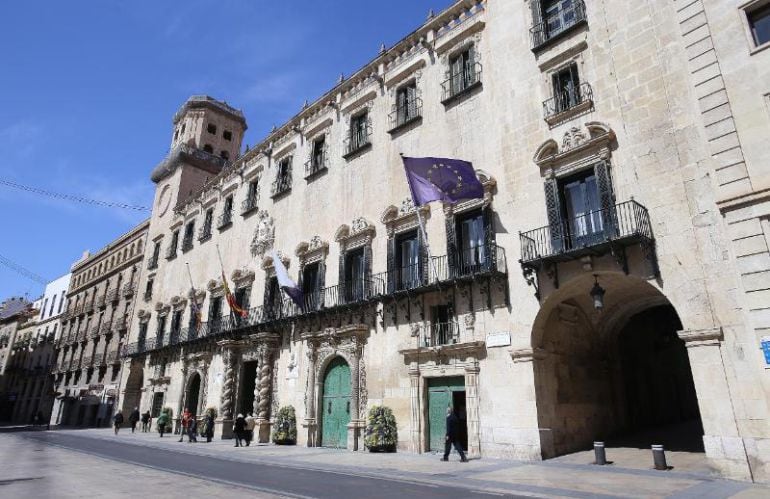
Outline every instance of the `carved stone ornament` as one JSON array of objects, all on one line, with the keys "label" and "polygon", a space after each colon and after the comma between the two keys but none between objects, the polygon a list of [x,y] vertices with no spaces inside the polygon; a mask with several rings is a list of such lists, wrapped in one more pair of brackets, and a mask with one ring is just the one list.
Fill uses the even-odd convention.
[{"label": "carved stone ornament", "polygon": [[149,312],[144,309],[139,309],[137,312],[137,316],[140,320],[145,318],[149,317]]},{"label": "carved stone ornament", "polygon": [[580,128],[576,127],[571,127],[564,135],[562,141],[562,150],[567,151],[574,148],[579,146],[586,142],[587,139],[585,134]]},{"label": "carved stone ornament", "polygon": [[241,269],[236,269],[232,272],[231,276],[231,280],[238,286],[243,286],[243,285],[253,281],[255,278],[255,273],[247,268]]},{"label": "carved stone ornament", "polygon": [[162,303],[163,302],[156,302],[155,306],[154,307],[155,311],[162,315],[167,314],[169,311],[171,307]]},{"label": "carved stone ornament", "polygon": [[257,214],[258,221],[254,236],[251,245],[252,254],[262,257],[268,250],[272,249],[274,240],[275,231],[273,219],[264,209]]},{"label": "carved stone ornament", "polygon": [[302,242],[295,248],[295,255],[303,262],[310,260],[322,259],[328,252],[329,244],[320,238],[320,236],[316,235],[311,238],[308,242]]},{"label": "carved stone ornament", "polygon": [[369,235],[371,238],[375,232],[375,227],[363,217],[356,218],[350,226],[344,224],[340,226],[335,234],[335,241],[340,242],[344,242],[360,235]]},{"label": "carved stone ornament", "polygon": [[599,122],[586,122],[584,128],[572,127],[563,134],[561,144],[551,137],[541,144],[536,151],[533,160],[540,168],[555,167],[578,160],[584,156],[597,156],[607,160],[609,156],[610,143],[615,139],[615,133],[607,124]]},{"label": "carved stone ornament", "polygon": [[171,307],[176,310],[181,309],[185,307],[187,303],[186,299],[180,296],[175,296],[170,299],[170,301]]},{"label": "carved stone ornament", "polygon": [[[262,269],[266,271],[270,271],[274,268],[272,255],[267,255],[263,257],[261,264]],[[286,268],[288,268],[290,263],[290,258],[281,251],[279,250],[275,252],[279,258]]]}]

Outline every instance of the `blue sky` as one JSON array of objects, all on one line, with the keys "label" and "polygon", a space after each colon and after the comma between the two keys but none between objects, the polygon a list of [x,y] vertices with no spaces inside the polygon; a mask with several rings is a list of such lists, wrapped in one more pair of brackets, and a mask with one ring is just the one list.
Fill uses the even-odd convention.
[{"label": "blue sky", "polygon": [[[282,2],[214,0],[162,1],[30,1],[2,3],[0,18],[0,179],[65,193],[146,206],[151,204],[153,189],[148,173],[168,151],[172,115],[190,94],[206,93],[244,110],[249,126],[244,143],[255,144],[271,129],[296,113],[306,98],[311,101],[333,86],[341,71],[348,75],[377,55],[381,43],[391,45],[423,23],[430,9],[440,10],[451,4],[452,0],[392,0],[372,3],[348,0],[287,0]],[[64,274],[85,249],[95,251],[145,218],[142,213],[82,205],[40,197],[0,186],[0,210],[3,222],[0,237],[0,254],[50,280]],[[27,293],[33,298],[44,288],[0,265],[0,298]]]}]

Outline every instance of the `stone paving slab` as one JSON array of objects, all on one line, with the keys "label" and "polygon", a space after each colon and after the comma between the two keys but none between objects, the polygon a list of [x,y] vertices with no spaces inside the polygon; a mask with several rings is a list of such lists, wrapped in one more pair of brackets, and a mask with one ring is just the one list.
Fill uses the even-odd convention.
[{"label": "stone paving slab", "polygon": [[242,462],[267,462],[292,467],[375,476],[400,477],[406,480],[430,481],[437,483],[448,481],[459,482],[464,486],[478,488],[496,493],[514,492],[541,497],[665,497],[706,499],[713,498],[739,497],[746,499],[757,497],[770,497],[770,489],[746,483],[718,479],[695,464],[668,471],[652,471],[644,463],[633,466],[619,466],[617,462],[613,466],[600,467],[585,463],[586,456],[533,463],[498,459],[480,459],[461,464],[455,454],[449,462],[441,462],[438,455],[402,453],[385,454],[347,451],[347,450],[261,444],[248,447],[234,448],[232,440],[219,440],[208,443],[178,443],[178,435],[169,435],[161,439],[157,433],[131,433],[124,429],[117,437],[108,429],[88,429],[84,430],[59,430],[73,434],[82,433],[83,437],[124,441],[128,444],[160,448]]}]

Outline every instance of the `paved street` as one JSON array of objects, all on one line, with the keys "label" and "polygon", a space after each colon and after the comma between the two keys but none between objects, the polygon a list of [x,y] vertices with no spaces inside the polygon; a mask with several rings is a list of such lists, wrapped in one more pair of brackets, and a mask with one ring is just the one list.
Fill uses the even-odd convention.
[{"label": "paved street", "polygon": [[444,464],[433,455],[351,453],[346,451],[297,447],[257,446],[235,449],[230,441],[192,444],[178,442],[176,437],[160,439],[157,434],[132,434],[124,429],[116,438],[109,430],[74,430],[9,433],[0,434],[0,497],[123,497],[148,495],[170,497],[317,497],[321,498],[368,497],[518,497],[671,497],[679,498],[768,497],[770,490],[748,484],[715,479],[707,474],[688,472],[663,472],[614,466],[601,468],[569,462],[523,463],[488,459],[462,464],[456,460]]}]

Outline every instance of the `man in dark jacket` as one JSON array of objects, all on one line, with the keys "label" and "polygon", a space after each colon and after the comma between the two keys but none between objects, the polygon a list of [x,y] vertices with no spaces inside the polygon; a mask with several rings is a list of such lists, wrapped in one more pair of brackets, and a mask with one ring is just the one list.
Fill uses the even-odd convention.
[{"label": "man in dark jacket", "polygon": [[137,406],[134,409],[129,416],[129,421],[131,428],[132,435],[135,431],[135,429],[138,422],[140,418],[140,413]]},{"label": "man in dark jacket", "polygon": [[114,423],[114,431],[115,435],[117,435],[123,423],[124,419],[121,411],[120,410],[114,415],[113,419]]},{"label": "man in dark jacket", "polygon": [[459,454],[462,462],[467,462],[467,459],[460,443],[459,438],[459,429],[460,421],[459,419],[450,406],[447,410],[446,426],[445,449],[444,455],[441,461],[447,461],[451,450],[452,444]]},{"label": "man in dark jacket", "polygon": [[244,435],[246,428],[246,420],[242,414],[238,414],[236,419],[234,423],[235,443],[235,447],[239,447],[243,445]]}]

